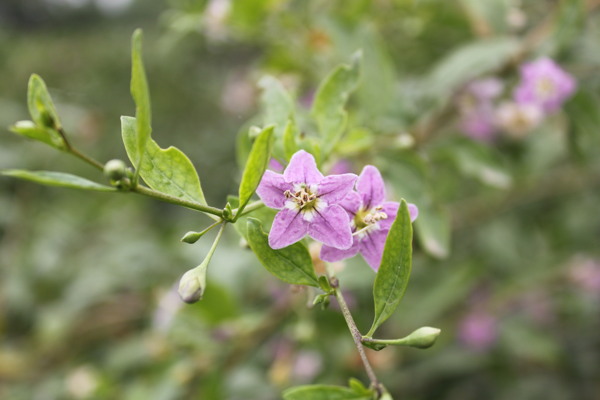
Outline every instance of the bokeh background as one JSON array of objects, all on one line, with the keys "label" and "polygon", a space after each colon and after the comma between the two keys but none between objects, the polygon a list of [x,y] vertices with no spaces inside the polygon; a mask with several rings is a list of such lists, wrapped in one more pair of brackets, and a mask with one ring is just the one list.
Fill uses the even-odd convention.
[{"label": "bokeh background", "polygon": [[[259,81],[266,73],[279,78],[305,110],[321,78],[360,47],[364,53],[362,84],[351,97],[349,130],[330,166],[358,172],[368,162],[380,167],[389,185],[390,198],[404,197],[419,206],[413,273],[404,302],[380,331],[381,337],[402,337],[423,324],[443,329],[438,343],[429,350],[394,348],[368,353],[379,377],[397,399],[599,399],[600,387],[600,176],[600,2],[593,0],[339,0],[335,1],[229,0],[2,0],[0,8],[0,128],[0,167],[65,171],[102,181],[103,177],[76,159],[10,133],[6,127],[27,117],[26,86],[31,72],[45,79],[73,143],[99,160],[127,159],[120,141],[119,116],[135,114],[130,94],[130,36],[136,27],[144,28],[144,56],[152,98],[154,139],[163,147],[174,145],[184,150],[198,169],[209,205],[223,207],[227,194],[237,192],[238,172],[236,144],[251,124],[263,124]],[[278,282],[260,266],[233,230],[228,230],[210,266],[206,298],[196,305],[183,305],[173,288],[181,275],[204,259],[210,239],[191,246],[178,241],[186,231],[202,229],[210,220],[196,213],[134,195],[93,193],[45,187],[4,177],[0,179],[0,399],[278,399],[284,388],[305,383],[345,384],[351,375],[367,382],[343,319],[334,303],[328,310],[310,309],[311,293]],[[577,80],[577,90],[557,111],[523,133],[499,132],[489,141],[475,140],[462,123],[465,88],[472,80],[492,77],[501,81],[505,99],[519,79],[519,65],[542,56],[550,57]],[[340,265],[340,278],[360,329],[366,330],[372,316],[372,272],[359,257]]]}]

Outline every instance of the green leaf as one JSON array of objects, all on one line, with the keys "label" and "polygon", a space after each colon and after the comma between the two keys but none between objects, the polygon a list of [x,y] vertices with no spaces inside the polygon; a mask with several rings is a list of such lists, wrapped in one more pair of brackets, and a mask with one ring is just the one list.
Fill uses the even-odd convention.
[{"label": "green leaf", "polygon": [[375,279],[373,290],[375,309],[375,317],[371,328],[367,336],[371,336],[380,325],[392,315],[404,295],[411,272],[412,258],[412,226],[406,201],[402,199],[397,216],[390,229],[385,245],[381,263]]},{"label": "green leaf", "polygon": [[451,225],[450,216],[445,211],[434,205],[430,202],[419,203],[419,216],[415,222],[417,236],[421,245],[428,254],[436,258],[441,259],[448,257],[450,250]]},{"label": "green leaf", "polygon": [[470,43],[454,51],[436,65],[425,82],[432,98],[438,100],[446,100],[457,89],[471,80],[491,72],[500,67],[514,56],[519,49],[519,43],[515,38],[501,37],[489,39],[484,39]]},{"label": "green leaf", "polygon": [[38,171],[16,170],[5,170],[0,172],[4,175],[15,177],[47,185],[72,188],[88,190],[103,191],[115,191],[118,189],[100,184],[75,175],[65,173],[50,171]]},{"label": "green leaf", "polygon": [[284,144],[281,139],[283,138],[288,124],[290,120],[294,120],[295,110],[295,106],[291,97],[280,81],[271,76],[265,76],[257,83],[262,90],[261,103],[263,114],[263,126],[274,125],[274,135],[276,139],[273,150],[275,157],[281,160],[285,158]]},{"label": "green leaf", "polygon": [[239,199],[240,205],[238,214],[242,211],[254,193],[260,182],[264,173],[268,166],[271,154],[272,138],[274,127],[270,126],[263,129],[254,142],[244,169],[239,189]]},{"label": "green leaf", "polygon": [[32,74],[29,80],[28,87],[28,100],[27,98],[29,112],[34,122],[40,126],[52,128],[57,130],[61,128],[61,123],[53,102],[43,79],[38,74]]},{"label": "green leaf", "polygon": [[282,140],[283,146],[283,150],[286,161],[289,161],[293,155],[299,150],[297,142],[296,137],[298,133],[296,124],[293,119],[289,119],[285,127]]},{"label": "green leaf", "polygon": [[276,250],[270,247],[268,241],[268,236],[263,230],[260,221],[254,218],[248,218],[247,227],[247,239],[251,248],[265,268],[272,274],[281,280],[290,284],[305,285],[319,287],[319,283],[315,274],[311,257],[307,248],[300,241],[285,248]]},{"label": "green leaf", "polygon": [[[247,224],[248,218],[253,218],[258,219],[261,223],[266,229],[270,229],[270,226],[278,210],[272,209],[265,206],[253,211],[252,212],[238,218],[236,222],[233,225],[234,229],[248,242]],[[227,200],[233,208],[237,208],[239,204],[238,198],[234,196],[228,196]]]},{"label": "green leaf", "polygon": [[51,146],[59,148],[64,148],[64,141],[61,135],[53,129],[38,125],[31,121],[19,121],[9,128],[13,132],[26,137],[43,142]]},{"label": "green leaf", "polygon": [[[137,167],[142,178],[152,189],[180,198],[206,205],[206,203],[198,175],[191,161],[182,151],[172,146],[166,149],[161,149],[153,139],[146,141],[146,156],[142,161],[142,165]],[[128,155],[134,165],[137,152],[136,118],[122,116],[121,120],[123,141]]]},{"label": "green leaf", "polygon": [[339,386],[321,385],[307,385],[290,388],[283,392],[283,399],[286,400],[368,400],[372,399],[372,394],[357,393],[349,388]]},{"label": "green leaf", "polygon": [[322,139],[324,159],[328,155],[341,137],[346,126],[347,120],[347,113],[344,108],[347,101],[350,95],[356,88],[358,84],[360,76],[362,53],[358,52],[353,55],[351,65],[344,64],[339,66],[322,81],[316,94],[311,113],[317,124]]},{"label": "green leaf", "polygon": [[[150,99],[147,81],[142,58],[142,33],[141,29],[137,29],[132,36],[132,66],[130,90],[136,106],[136,135],[134,156],[132,162],[136,168],[143,164],[142,161],[147,149],[146,145],[150,138],[151,134],[151,112]],[[136,169],[136,178],[140,172]]]}]

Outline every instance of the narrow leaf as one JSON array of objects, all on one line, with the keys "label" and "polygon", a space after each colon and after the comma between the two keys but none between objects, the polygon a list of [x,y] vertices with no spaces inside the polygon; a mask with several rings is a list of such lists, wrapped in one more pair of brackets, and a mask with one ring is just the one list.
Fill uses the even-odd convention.
[{"label": "narrow leaf", "polygon": [[406,289],[411,271],[412,259],[412,226],[406,201],[402,200],[395,220],[392,225],[387,238],[380,266],[375,279],[373,290],[375,309],[375,317],[371,328],[367,336],[371,336],[382,323],[391,316],[400,302]]},{"label": "narrow leaf", "polygon": [[118,190],[112,187],[103,185],[97,183],[75,175],[65,173],[50,171],[38,171],[16,170],[5,170],[0,172],[4,175],[15,177],[47,185],[98,191],[115,191]]},{"label": "narrow leaf", "polygon": [[451,226],[450,216],[443,210],[429,202],[419,203],[419,217],[415,222],[417,236],[420,244],[428,254],[436,258],[441,259],[447,258],[450,252]]},{"label": "narrow leaf", "polygon": [[19,121],[9,128],[13,132],[31,139],[37,140],[54,147],[60,148],[64,148],[64,141],[58,132],[53,129],[38,125],[31,121]]},{"label": "narrow leaf", "polygon": [[[191,161],[182,151],[174,147],[163,149],[153,140],[151,139],[146,142],[146,155],[138,169],[141,177],[152,189],[183,199],[200,203],[205,205],[206,203],[198,175]],[[130,160],[134,163],[137,152],[136,129],[136,118],[122,116],[121,120],[123,141]]]},{"label": "narrow leaf", "polygon": [[337,67],[333,72],[329,74],[321,84],[316,94],[313,106],[311,111],[312,115],[316,121],[320,134],[323,139],[323,152],[325,156],[330,153],[333,148],[342,135],[346,126],[347,118],[347,113],[344,108],[347,101],[350,95],[357,87],[360,76],[360,69],[362,57],[362,53],[358,52],[353,55],[352,63],[349,65],[344,64]]},{"label": "narrow leaf", "polygon": [[273,152],[275,156],[280,159],[284,159],[285,155],[284,146],[281,140],[284,135],[288,121],[294,119],[295,109],[294,103],[290,95],[280,81],[271,76],[265,76],[259,80],[258,86],[262,89],[261,103],[263,114],[263,126],[274,125],[274,135],[277,139],[275,142]]},{"label": "narrow leaf", "polygon": [[239,189],[239,201],[240,205],[238,214],[242,211],[254,193],[260,182],[264,173],[268,166],[271,154],[272,138],[274,127],[270,126],[263,129],[254,142],[244,169]]},{"label": "narrow leaf", "polygon": [[[137,28],[132,37],[132,62],[131,83],[130,90],[136,106],[136,129],[137,133],[136,137],[135,156],[132,162],[137,169],[141,165],[146,150],[146,144],[149,140],[151,135],[151,112],[150,99],[146,76],[142,56],[142,31]],[[136,176],[140,172],[136,171]]]},{"label": "narrow leaf", "polygon": [[283,146],[283,150],[286,161],[289,161],[294,154],[299,150],[298,145],[296,140],[297,132],[297,127],[293,119],[289,119],[285,127],[282,140]]},{"label": "narrow leaf", "polygon": [[372,394],[357,393],[349,388],[339,386],[321,385],[307,385],[290,388],[283,392],[283,399],[286,400],[367,400],[372,399]]},{"label": "narrow leaf", "polygon": [[320,287],[314,271],[312,260],[307,248],[300,241],[294,244],[285,248],[277,250],[272,249],[268,243],[268,236],[263,230],[260,221],[254,218],[248,218],[247,227],[247,239],[251,248],[265,268],[272,274],[283,281],[292,284]]}]

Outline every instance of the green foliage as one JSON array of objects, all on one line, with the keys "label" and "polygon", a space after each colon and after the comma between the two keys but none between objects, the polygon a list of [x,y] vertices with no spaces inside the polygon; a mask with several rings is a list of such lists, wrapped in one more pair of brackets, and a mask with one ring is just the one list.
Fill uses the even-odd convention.
[{"label": "green foliage", "polygon": [[283,393],[283,399],[286,400],[369,400],[373,399],[373,393],[358,393],[354,390],[349,388],[339,386],[317,385],[308,385],[306,386],[301,386],[289,389]]},{"label": "green foliage", "polygon": [[250,246],[263,266],[272,274],[283,281],[292,284],[319,287],[319,283],[315,274],[313,264],[309,253],[303,242],[298,242],[285,248],[277,250],[272,249],[268,243],[268,236],[262,229],[260,221],[250,217],[247,222],[247,238]]},{"label": "green foliage", "polygon": [[314,103],[311,110],[311,113],[317,124],[322,141],[323,151],[325,157],[331,152],[341,137],[346,127],[348,117],[345,106],[351,93],[356,89],[360,78],[362,55],[361,51],[353,55],[351,64],[348,65],[344,64],[339,66],[326,77],[321,83],[315,95]]},{"label": "green foliage", "polygon": [[37,171],[15,170],[1,170],[2,175],[15,177],[46,185],[63,187],[97,191],[116,191],[116,189],[112,187],[99,184],[81,177],[70,174],[51,171]]},{"label": "green foliage", "polygon": [[241,182],[239,188],[239,204],[236,219],[241,213],[258,186],[264,173],[268,166],[271,154],[272,138],[274,127],[269,125],[258,135],[253,144],[245,167],[242,174]]},{"label": "green foliage", "polygon": [[379,326],[392,315],[402,299],[407,286],[412,266],[412,226],[406,201],[402,199],[396,218],[391,227],[387,238],[380,266],[376,276],[373,291],[375,310],[374,320],[367,336],[372,336]]},{"label": "green foliage", "polygon": [[151,113],[150,96],[142,56],[142,31],[139,29],[134,32],[132,39],[132,49],[131,58],[132,62],[131,73],[131,81],[130,90],[136,106],[135,129],[135,147],[130,149],[132,161],[136,169],[135,177],[141,173],[140,170],[144,165],[144,158],[147,151],[147,144],[150,140],[151,134]]},{"label": "green foliage", "polygon": [[[186,200],[206,204],[199,177],[191,161],[182,151],[172,146],[166,149],[161,149],[151,137],[146,143],[146,155],[142,160],[142,164],[136,167],[141,177],[152,189]],[[125,148],[130,159],[135,166],[135,156],[138,142],[136,118],[123,116],[121,120],[122,126],[122,137]]]}]

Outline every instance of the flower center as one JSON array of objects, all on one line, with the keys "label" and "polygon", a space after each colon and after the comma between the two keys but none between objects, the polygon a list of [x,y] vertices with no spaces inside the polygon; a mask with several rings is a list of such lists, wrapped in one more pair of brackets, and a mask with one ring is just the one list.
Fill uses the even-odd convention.
[{"label": "flower center", "polygon": [[388,218],[388,215],[382,211],[383,207],[381,206],[377,206],[369,210],[364,209],[360,209],[356,214],[353,220],[353,223],[356,228],[354,235],[359,235],[359,237],[363,237],[367,232],[374,229],[378,229],[377,222]]},{"label": "flower center", "polygon": [[294,202],[300,210],[311,208],[315,203],[317,199],[317,194],[313,192],[310,187],[304,184],[295,185],[293,190],[287,190],[284,192],[284,196]]},{"label": "flower center", "polygon": [[536,86],[536,91],[539,97],[543,99],[545,99],[553,95],[555,91],[555,86],[554,82],[550,79],[546,77],[542,77],[544,78],[539,79]]}]

